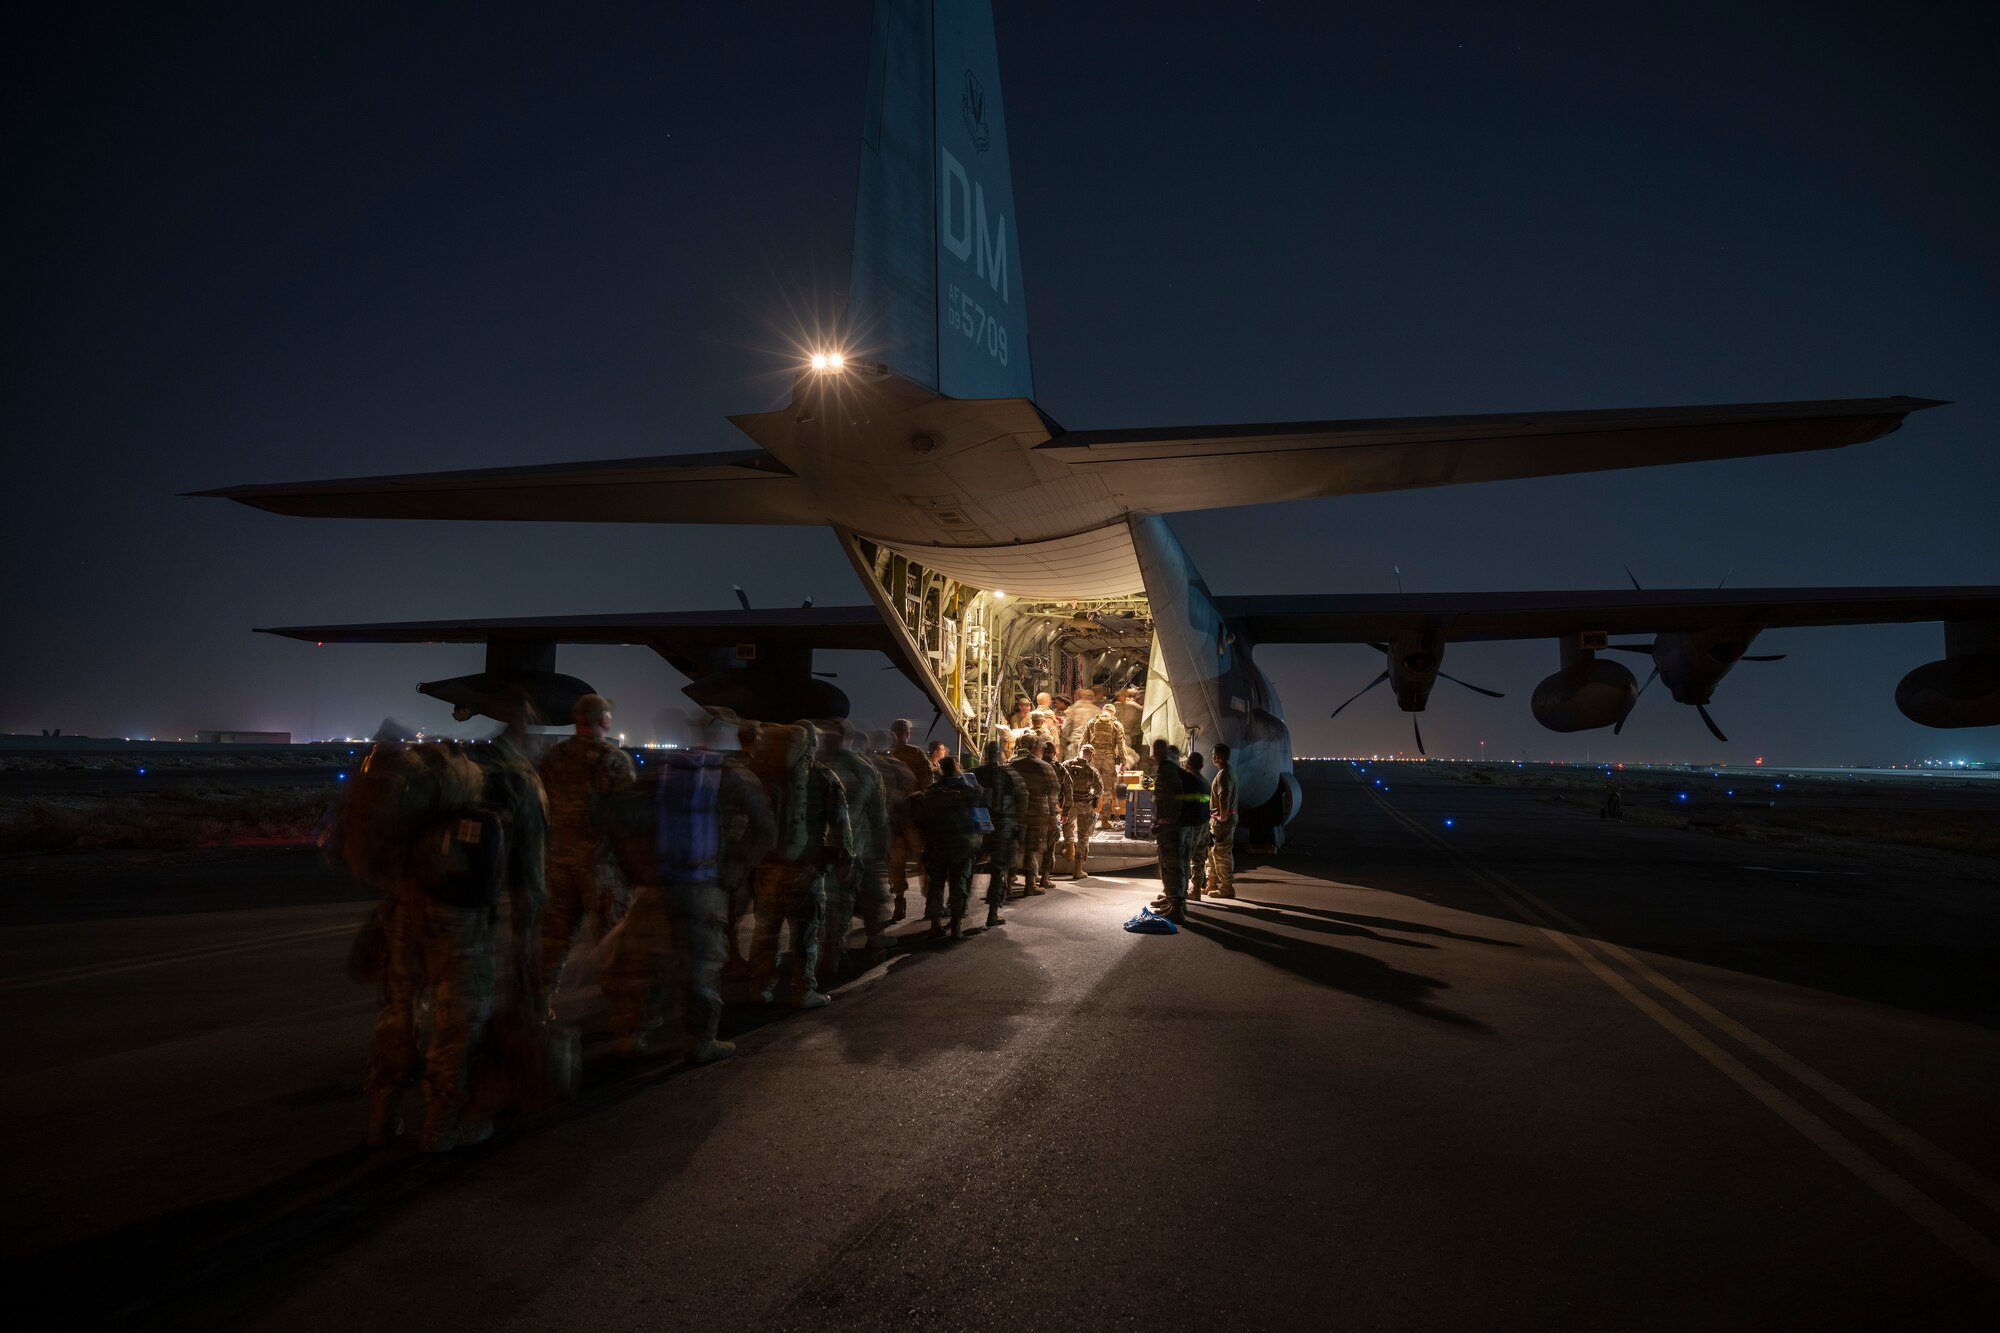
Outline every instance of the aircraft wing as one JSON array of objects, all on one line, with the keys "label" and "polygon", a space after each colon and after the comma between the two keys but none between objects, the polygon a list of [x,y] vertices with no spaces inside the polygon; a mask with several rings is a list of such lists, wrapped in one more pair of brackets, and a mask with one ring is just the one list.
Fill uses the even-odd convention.
[{"label": "aircraft wing", "polygon": [[2000,616],[2000,587],[1858,587],[1814,589],[1673,589],[1434,594],[1290,595],[1214,598],[1215,605],[1227,622],[1259,643],[1378,643],[1434,633],[1449,641],[1555,638],[1589,631],[1638,635],[1677,631],[1697,632],[1720,625],[1741,623],[1765,628],[1968,620]]},{"label": "aircraft wing", "polygon": [[1889,398],[1462,416],[1064,432],[1038,447],[1076,469],[1094,474],[1129,510],[1163,513],[1278,501],[1832,448],[1872,440],[1897,429],[1907,414],[1941,402],[1897,395]]},{"label": "aircraft wing", "polygon": [[826,521],[803,480],[764,450],[753,449],[722,452],[231,487],[191,493],[196,496],[231,499],[272,513],[313,517],[541,521],[815,524]]},{"label": "aircraft wing", "polygon": [[854,606],[483,619],[265,628],[257,631],[316,643],[472,643],[552,646],[563,642],[649,646],[677,670],[692,677],[704,673],[707,655],[749,644],[767,652],[808,649],[881,651],[918,685],[922,683],[878,611],[873,606]]}]

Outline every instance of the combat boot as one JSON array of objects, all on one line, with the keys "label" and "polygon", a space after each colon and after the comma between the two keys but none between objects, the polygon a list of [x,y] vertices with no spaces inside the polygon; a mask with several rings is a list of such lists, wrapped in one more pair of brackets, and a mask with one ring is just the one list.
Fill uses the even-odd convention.
[{"label": "combat boot", "polygon": [[404,1123],[398,1111],[401,1089],[392,1089],[373,1093],[367,1132],[366,1142],[369,1147],[390,1147],[403,1130]]},{"label": "combat boot", "polygon": [[890,919],[892,923],[906,919],[907,913],[906,897],[902,893],[894,896],[892,914]]},{"label": "combat boot", "polygon": [[1046,885],[1036,884],[1030,884],[1025,887],[1024,896],[1045,896],[1048,890]]},{"label": "combat boot", "polygon": [[1004,924],[1005,920],[996,909],[989,909],[984,925],[989,928],[996,927]]},{"label": "combat boot", "polygon": [[958,940],[962,938],[962,917],[954,916],[951,920],[948,933],[951,940]]},{"label": "combat boot", "polygon": [[428,1113],[418,1145],[420,1151],[429,1153],[446,1151],[483,1142],[493,1135],[494,1127],[491,1121],[467,1120],[460,1109],[434,1105]]},{"label": "combat boot", "polygon": [[828,1005],[830,1001],[830,997],[816,990],[808,990],[793,999],[792,1003],[794,1008],[802,1010],[814,1009]]},{"label": "combat boot", "polygon": [[735,1043],[709,1038],[701,1041],[686,1055],[686,1062],[693,1067],[717,1062],[731,1057],[736,1051]]}]

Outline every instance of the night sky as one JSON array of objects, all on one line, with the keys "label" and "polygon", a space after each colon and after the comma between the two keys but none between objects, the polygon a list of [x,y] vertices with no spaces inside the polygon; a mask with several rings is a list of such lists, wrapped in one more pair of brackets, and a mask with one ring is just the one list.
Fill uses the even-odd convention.
[{"label": "night sky", "polygon": [[[215,727],[364,735],[388,715],[450,727],[413,683],[479,669],[479,647],[313,647],[248,633],[257,624],[730,607],[732,581],[769,604],[866,600],[830,534],[806,529],[293,520],[175,493],[226,484],[748,447],[723,416],[783,401],[799,322],[837,310],[845,280],[869,24],[863,0],[807,5],[8,5],[3,53],[11,269],[4,306],[5,565],[0,730],[170,736]],[[1069,428],[1906,394],[1952,399],[1883,441],[1835,452],[1183,515],[1173,525],[1216,593],[1355,591],[1428,591],[1622,586],[1624,562],[1650,586],[2000,582],[2000,384],[1994,6],[1408,6],[996,3],[1039,403]],[[2000,731],[1928,732],[1894,710],[1896,679],[1943,651],[1936,626],[1777,631],[1720,687],[1711,711],[1735,741],[1722,747],[1656,686],[1620,737],[1545,733],[1528,715],[1527,693],[1557,662],[1552,642],[1453,647],[1444,669],[1509,693],[1490,702],[1441,681],[1423,722],[1432,753],[1505,756],[1865,762],[2000,755]],[[1301,753],[1408,749],[1410,720],[1379,690],[1331,723],[1326,714],[1382,665],[1361,646],[1266,649]],[[620,700],[622,729],[643,740],[684,682],[645,649],[564,649],[559,663]],[[824,655],[868,722],[928,707],[868,656]]]}]

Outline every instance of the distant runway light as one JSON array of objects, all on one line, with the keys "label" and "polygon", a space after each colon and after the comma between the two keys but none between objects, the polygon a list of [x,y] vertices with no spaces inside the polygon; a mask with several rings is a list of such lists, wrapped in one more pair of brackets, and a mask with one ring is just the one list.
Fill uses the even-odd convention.
[{"label": "distant runway light", "polygon": [[137,771],[139,775],[144,775],[147,770],[143,767],[139,767]]},{"label": "distant runway light", "polygon": [[1453,827],[1455,822],[1453,818],[1448,817],[1444,819],[1444,825],[1448,828]]},{"label": "distant runway light", "polygon": [[344,781],[347,776],[345,772],[339,772],[337,775],[337,780]]},{"label": "distant runway light", "polygon": [[1677,794],[1677,799],[1685,802],[1688,798],[1688,793],[1682,792]]}]

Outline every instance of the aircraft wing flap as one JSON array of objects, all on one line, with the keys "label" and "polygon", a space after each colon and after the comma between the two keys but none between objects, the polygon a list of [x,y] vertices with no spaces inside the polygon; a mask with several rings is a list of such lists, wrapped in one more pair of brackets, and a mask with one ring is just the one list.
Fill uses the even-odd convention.
[{"label": "aircraft wing flap", "polygon": [[231,499],[272,513],[312,517],[535,521],[813,524],[825,521],[803,480],[762,449],[696,454],[229,487],[192,493],[196,496]]},{"label": "aircraft wing flap", "polygon": [[1438,634],[1448,641],[1556,638],[1589,631],[1636,635],[1700,630],[1737,622],[1764,628],[1971,620],[2000,615],[2000,587],[1854,587],[1814,589],[1667,589],[1486,593],[1307,595],[1214,598],[1223,618],[1258,643],[1387,642],[1407,635]]},{"label": "aircraft wing flap", "polygon": [[1913,411],[1939,405],[1939,401],[1899,396],[1886,398],[1436,417],[1065,432],[1038,447],[1075,468],[1093,472],[1132,511],[1167,512],[1841,447],[1889,434]]}]

